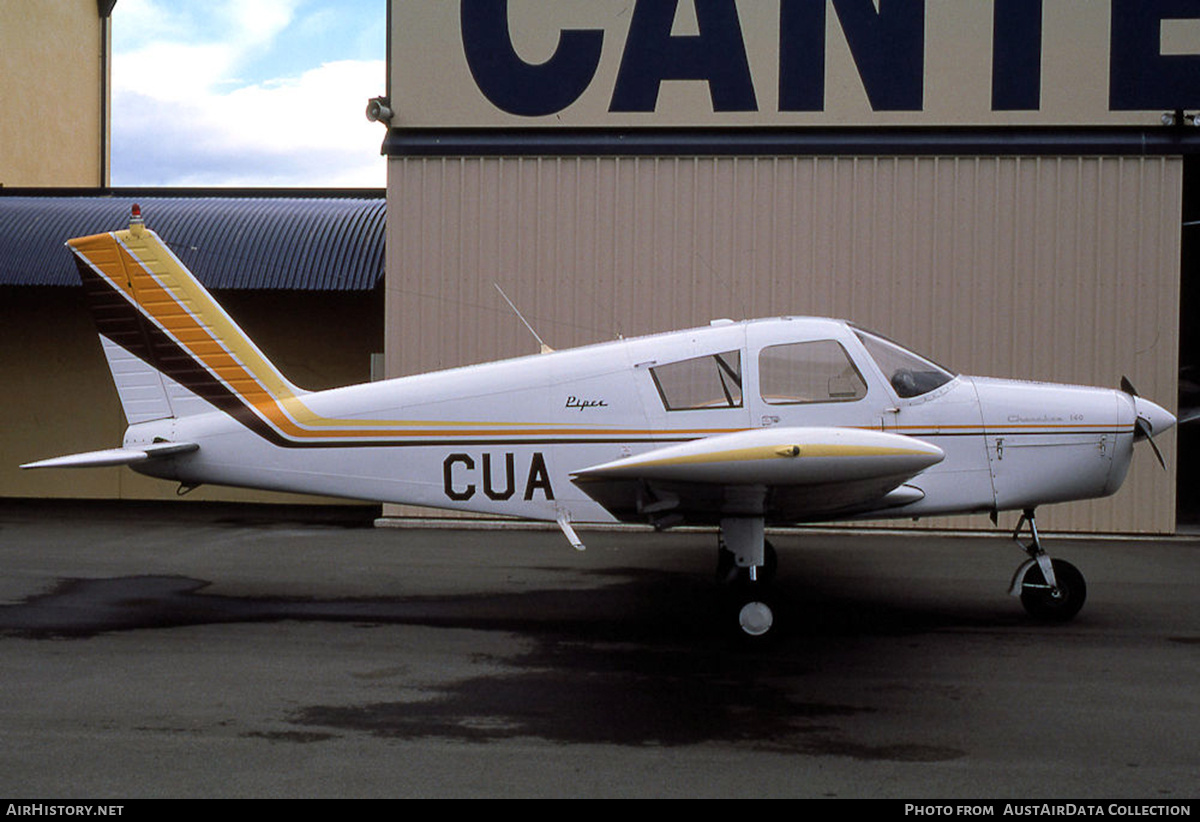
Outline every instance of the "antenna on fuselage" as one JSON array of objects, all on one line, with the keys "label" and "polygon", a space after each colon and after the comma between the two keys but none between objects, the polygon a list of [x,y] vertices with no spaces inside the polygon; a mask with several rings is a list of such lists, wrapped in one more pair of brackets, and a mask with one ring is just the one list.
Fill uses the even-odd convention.
[{"label": "antenna on fuselage", "polygon": [[747,312],[745,304],[740,293],[705,259],[697,250],[694,254],[695,258],[707,269],[715,281],[725,288],[738,304],[741,310],[743,319],[749,318],[749,313]]},{"label": "antenna on fuselage", "polygon": [[507,296],[498,283],[493,283],[496,289],[518,318],[525,326],[539,344],[541,353],[549,353],[554,350],[547,345],[537,333],[515,305]]}]

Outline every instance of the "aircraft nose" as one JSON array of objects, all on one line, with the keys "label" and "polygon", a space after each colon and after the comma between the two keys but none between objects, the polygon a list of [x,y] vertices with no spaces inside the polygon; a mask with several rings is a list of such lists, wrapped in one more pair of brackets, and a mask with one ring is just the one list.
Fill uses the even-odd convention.
[{"label": "aircraft nose", "polygon": [[[1141,397],[1134,397],[1135,413],[1139,420],[1145,423],[1146,433],[1151,437],[1155,437],[1167,431],[1176,424],[1176,419],[1173,415],[1157,404]],[[1144,426],[1139,425],[1139,434]]]}]

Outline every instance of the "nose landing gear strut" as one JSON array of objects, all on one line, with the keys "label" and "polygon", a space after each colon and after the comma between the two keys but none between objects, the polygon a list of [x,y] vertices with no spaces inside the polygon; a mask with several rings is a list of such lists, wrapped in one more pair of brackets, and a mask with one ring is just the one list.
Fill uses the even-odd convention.
[{"label": "nose landing gear strut", "polygon": [[[1042,547],[1033,509],[1026,509],[1013,532],[1013,539],[1030,557],[1015,572],[1009,594],[1019,597],[1025,610],[1036,619],[1047,622],[1066,622],[1073,618],[1083,606],[1086,598],[1086,585],[1082,574],[1073,564],[1060,559],[1051,559]],[[1028,544],[1021,544],[1021,532],[1028,522],[1031,539]]]}]

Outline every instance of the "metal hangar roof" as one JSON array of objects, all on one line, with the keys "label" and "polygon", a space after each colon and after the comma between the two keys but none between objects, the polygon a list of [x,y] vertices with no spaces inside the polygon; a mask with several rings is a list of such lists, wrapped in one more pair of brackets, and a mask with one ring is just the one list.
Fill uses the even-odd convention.
[{"label": "metal hangar roof", "polygon": [[211,191],[181,195],[173,191],[115,190],[87,194],[0,192],[0,285],[79,285],[71,255],[63,243],[69,238],[127,228],[132,204],[139,204],[147,226],[155,231],[206,286],[218,289],[271,289],[329,291],[361,291],[373,289],[383,276],[386,202],[382,191],[343,193],[333,191],[226,193]]}]

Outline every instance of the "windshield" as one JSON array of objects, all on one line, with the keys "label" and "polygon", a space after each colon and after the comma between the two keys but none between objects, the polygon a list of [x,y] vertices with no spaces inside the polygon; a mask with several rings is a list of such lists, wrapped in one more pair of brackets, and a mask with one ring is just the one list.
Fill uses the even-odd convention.
[{"label": "windshield", "polygon": [[855,329],[856,334],[900,398],[910,398],[923,395],[949,382],[956,376],[952,373],[881,336]]}]

